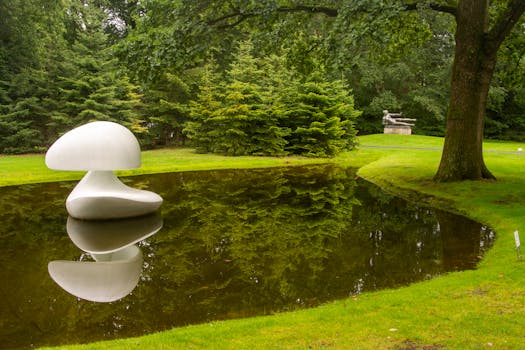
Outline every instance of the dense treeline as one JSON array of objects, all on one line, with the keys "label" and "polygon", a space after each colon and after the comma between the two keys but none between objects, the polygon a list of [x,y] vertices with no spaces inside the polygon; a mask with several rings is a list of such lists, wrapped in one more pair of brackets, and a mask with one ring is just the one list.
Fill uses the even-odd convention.
[{"label": "dense treeline", "polygon": [[76,126],[92,120],[109,120],[122,123],[138,133],[145,131],[140,111],[142,103],[139,88],[129,82],[114,56],[103,26],[105,18],[99,9],[76,2],[67,3],[43,0],[29,2],[16,0],[1,3],[3,18],[1,25],[0,68],[2,72],[2,84],[0,88],[0,99],[2,103],[0,114],[0,153],[16,153],[42,151],[62,133]]},{"label": "dense treeline", "polygon": [[[94,120],[117,121],[133,130],[145,148],[184,145],[195,147],[200,151],[235,155],[246,154],[329,156],[353,147],[355,133],[381,132],[381,110],[403,111],[404,116],[417,118],[415,133],[443,136],[454,47],[453,22],[443,14],[420,11],[392,21],[388,27],[372,25],[363,16],[359,35],[338,26],[337,20],[320,15],[306,22],[301,13],[291,15],[268,30],[253,30],[254,26],[237,25],[234,30],[205,33],[206,27],[190,28],[180,13],[197,11],[190,6],[180,9],[177,2],[112,0],[8,0],[0,3],[0,153],[43,152],[60,134],[76,126]],[[525,140],[525,35],[522,24],[512,32],[501,52],[489,96],[485,133],[487,137]],[[199,31],[210,40],[197,43],[182,43],[184,29]],[[213,0],[208,10],[213,11]]]},{"label": "dense treeline", "polygon": [[348,95],[340,81],[326,81],[321,73],[302,79],[285,68],[285,62],[282,56],[272,56],[262,59],[255,59],[252,55],[252,43],[248,41],[240,44],[239,51],[222,80],[217,82],[218,74],[210,65],[205,65],[205,75],[197,99],[191,103],[190,118],[184,130],[197,149],[203,152],[211,152],[235,155],[255,154],[266,155],[300,154],[310,156],[331,156],[353,147],[355,134],[354,119],[360,114],[354,110],[352,97]]}]

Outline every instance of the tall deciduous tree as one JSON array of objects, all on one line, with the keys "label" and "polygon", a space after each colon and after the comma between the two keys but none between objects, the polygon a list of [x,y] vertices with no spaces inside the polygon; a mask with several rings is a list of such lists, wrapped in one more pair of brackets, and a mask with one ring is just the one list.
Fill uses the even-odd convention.
[{"label": "tall deciduous tree", "polygon": [[469,179],[476,180],[484,178],[493,179],[494,177],[485,165],[482,153],[482,144],[486,106],[490,84],[494,71],[499,48],[525,10],[525,0],[510,0],[492,19],[489,0],[461,0],[456,8],[451,9],[456,18],[457,27],[456,32],[456,45],[451,84],[451,92],[447,117],[447,128],[444,147],[440,165],[434,180],[441,181],[448,181]]},{"label": "tall deciduous tree", "polygon": [[[396,52],[410,46],[413,40],[403,40],[403,32],[406,28],[403,19],[406,13],[414,11],[438,11],[452,15],[456,22],[455,40],[456,44],[448,109],[446,139],[440,166],[435,176],[435,181],[493,178],[483,162],[482,143],[485,111],[489,86],[494,70],[498,50],[525,10],[525,0],[490,1],[486,0],[404,0],[391,1],[381,0],[359,1],[352,2],[338,1],[317,2],[314,6],[310,2],[266,1],[248,1],[242,2],[201,0],[197,1],[180,1],[170,14],[171,23],[161,29],[157,42],[149,41],[147,48],[154,52],[148,66],[142,65],[143,72],[154,71],[159,61],[180,62],[187,58],[193,59],[210,47],[211,38],[218,33],[224,38],[225,29],[255,27],[267,32],[273,31],[280,35],[288,34],[279,31],[285,15],[297,26],[323,15],[334,19],[332,30],[326,38],[326,46],[356,45],[366,37],[368,43],[380,50],[386,48],[385,43],[393,39],[401,39],[402,45],[394,47]],[[130,42],[131,57],[137,57],[137,51],[132,48],[145,44],[140,42]],[[163,2],[154,2],[156,11],[167,5]],[[409,33],[416,33],[410,23]],[[178,37],[183,40],[172,40]]]}]

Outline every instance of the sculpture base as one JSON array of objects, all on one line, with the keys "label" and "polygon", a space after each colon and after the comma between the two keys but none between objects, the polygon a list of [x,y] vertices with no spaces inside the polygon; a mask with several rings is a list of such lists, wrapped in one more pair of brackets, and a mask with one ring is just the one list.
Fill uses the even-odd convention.
[{"label": "sculpture base", "polygon": [[67,198],[66,203],[66,207],[69,214],[76,219],[93,220],[126,218],[143,215],[154,212],[162,205],[162,198],[155,193],[148,191],[131,188],[122,183],[111,171],[89,171],[77,185]]},{"label": "sculpture base", "polygon": [[412,134],[411,126],[399,125],[389,125],[384,127],[384,134],[391,134],[410,135]]}]

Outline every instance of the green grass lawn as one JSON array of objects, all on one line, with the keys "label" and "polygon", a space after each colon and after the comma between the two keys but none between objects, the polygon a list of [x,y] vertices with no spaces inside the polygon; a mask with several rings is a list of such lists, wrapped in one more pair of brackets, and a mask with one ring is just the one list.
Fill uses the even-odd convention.
[{"label": "green grass lawn", "polygon": [[[485,154],[486,163],[498,180],[488,181],[435,184],[431,180],[438,166],[442,139],[433,137],[389,135],[371,135],[360,138],[361,149],[346,153],[333,159],[272,158],[252,157],[234,158],[195,154],[190,150],[169,150],[144,152],[142,173],[218,168],[258,167],[303,164],[311,162],[333,162],[360,167],[359,174],[389,191],[410,199],[464,214],[494,228],[497,233],[497,241],[476,270],[452,273],[402,288],[368,293],[323,305],[316,308],[267,316],[216,322],[179,328],[142,337],[60,348],[117,349],[392,349],[525,349],[525,262],[518,262],[514,246],[513,232],[519,229],[525,242],[525,155],[489,152]],[[46,170],[41,156],[5,157],[0,158],[1,180],[3,185],[24,182],[52,181],[65,174]],[[506,142],[488,142],[483,146],[486,151],[515,152],[523,144]],[[395,147],[414,147],[419,149],[393,148]]]},{"label": "green grass lawn", "polygon": [[[125,176],[168,172],[234,168],[257,168],[307,164],[327,162],[329,160],[300,157],[260,157],[252,156],[232,157],[209,154],[196,154],[193,149],[178,148],[174,149],[165,149],[146,151],[142,152],[142,166],[138,169],[118,171],[118,176]],[[10,156],[0,155],[0,187],[28,183],[35,183],[71,180],[79,180],[85,172],[56,171],[48,169],[45,164],[45,156],[33,155]]]}]

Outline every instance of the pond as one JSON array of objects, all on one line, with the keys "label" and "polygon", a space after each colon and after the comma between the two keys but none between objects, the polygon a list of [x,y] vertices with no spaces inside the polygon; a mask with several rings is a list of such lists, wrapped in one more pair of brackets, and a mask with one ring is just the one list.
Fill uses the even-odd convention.
[{"label": "pond", "polygon": [[[408,203],[357,177],[354,169],[345,169],[330,165],[252,170],[229,170],[174,173],[124,178],[126,184],[158,193],[164,198],[161,214],[128,220],[106,222],[83,222],[69,218],[65,209],[65,199],[76,183],[67,182],[0,188],[0,236],[2,240],[0,306],[0,349],[84,342],[141,335],[184,325],[273,313],[308,307],[368,291],[402,286],[450,271],[474,268],[495,238],[492,230],[466,218]],[[108,274],[127,285],[111,295],[102,295],[98,288],[112,279],[95,278],[82,266],[101,266],[106,255],[126,242],[133,258],[125,258],[126,264],[114,264]],[[66,265],[73,267],[68,271],[57,277],[57,270]],[[87,236],[108,240],[101,244],[86,240]],[[100,297],[100,303],[78,298]]]}]

